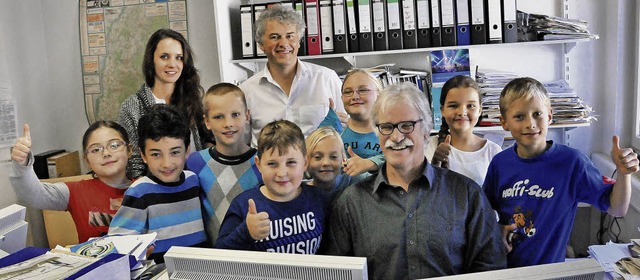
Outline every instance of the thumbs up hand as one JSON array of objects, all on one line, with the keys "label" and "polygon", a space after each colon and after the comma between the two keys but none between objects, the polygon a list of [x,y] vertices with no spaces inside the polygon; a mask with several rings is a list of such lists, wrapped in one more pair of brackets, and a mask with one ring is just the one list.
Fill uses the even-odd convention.
[{"label": "thumbs up hand", "polygon": [[444,141],[438,145],[435,151],[432,159],[431,162],[432,165],[439,166],[443,168],[448,168],[448,157],[451,151],[451,135],[447,135]]},{"label": "thumbs up hand", "polygon": [[269,216],[267,212],[257,212],[255,203],[253,199],[248,199],[248,211],[246,219],[246,223],[250,234],[254,240],[261,240],[269,236],[270,230],[270,223]]},{"label": "thumbs up hand", "polygon": [[612,146],[611,155],[612,159],[616,166],[617,172],[621,175],[626,175],[637,172],[640,168],[639,167],[639,162],[638,155],[630,148],[620,148],[619,142],[619,138],[616,134],[612,139]]},{"label": "thumbs up hand", "polygon": [[352,150],[351,146],[348,146],[349,159],[346,160],[346,164],[343,168],[343,172],[353,177],[368,171],[374,171],[378,168],[373,161],[368,159],[364,159],[359,156]]},{"label": "thumbs up hand", "polygon": [[11,150],[11,157],[14,161],[23,166],[27,165],[28,160],[31,149],[32,141],[31,143],[30,129],[28,124],[23,124],[23,137],[18,138],[15,144]]}]

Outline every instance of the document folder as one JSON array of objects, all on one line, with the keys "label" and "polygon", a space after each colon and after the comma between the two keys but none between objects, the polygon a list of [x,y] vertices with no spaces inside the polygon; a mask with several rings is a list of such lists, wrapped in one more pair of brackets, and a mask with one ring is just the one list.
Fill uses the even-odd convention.
[{"label": "document folder", "polygon": [[388,32],[387,36],[388,38],[388,46],[390,50],[394,50],[403,49],[402,34],[402,15],[399,0],[387,0],[387,12],[388,26],[387,24]]},{"label": "document folder", "polygon": [[418,48],[426,48],[431,47],[431,38],[432,34],[431,28],[431,24],[430,7],[429,0],[417,0],[416,5],[417,27],[418,29],[417,34]]},{"label": "document folder", "polygon": [[470,5],[471,31],[471,44],[486,44],[487,36],[487,29],[484,10],[484,0],[470,0],[471,7]]},{"label": "document folder", "polygon": [[318,0],[305,0],[307,27],[307,51],[308,55],[318,55],[322,54],[322,46],[320,38],[319,13]]},{"label": "document folder", "polygon": [[[303,0],[294,0],[293,2],[293,6],[295,11],[300,14],[304,22],[306,23],[306,18],[304,14],[304,9]],[[306,39],[306,35],[303,31],[303,34],[300,34],[300,46],[298,52],[298,56],[303,56],[307,55]]]},{"label": "document folder", "polygon": [[359,48],[361,52],[374,51],[373,41],[372,18],[372,6],[370,0],[358,0],[358,22]]},{"label": "document folder", "polygon": [[381,50],[388,50],[388,41],[387,37],[388,33],[387,22],[387,13],[386,4],[387,0],[372,0],[373,22],[373,30],[374,38],[373,36],[374,44],[374,50],[378,51]]},{"label": "document folder", "polygon": [[348,52],[347,41],[347,29],[346,8],[344,0],[332,0],[333,10],[333,35],[334,53],[344,53]]},{"label": "document folder", "polygon": [[432,35],[431,39],[432,47],[438,47],[442,46],[441,27],[441,18],[439,0],[430,0],[431,6],[432,31]]},{"label": "document folder", "polygon": [[[254,19],[253,24],[259,18],[261,13],[267,8],[265,4],[255,4],[253,10],[254,8]],[[267,56],[265,54],[257,43],[255,43],[255,56],[258,57],[263,57]],[[254,25],[254,29],[256,28]]]},{"label": "document folder", "polygon": [[417,34],[415,0],[402,0],[403,27],[403,48],[408,49],[417,48]]},{"label": "document folder", "polygon": [[503,23],[501,14],[502,12],[501,4],[501,0],[488,0],[486,9],[487,11],[487,19],[489,30],[488,29],[489,38],[488,43],[502,43],[502,29]]},{"label": "document folder", "polygon": [[360,50],[359,46],[358,23],[356,15],[357,15],[357,0],[346,0],[347,13],[348,27],[348,48],[349,52],[359,52]]},{"label": "document folder", "polygon": [[322,47],[322,54],[329,54],[334,52],[334,48],[333,39],[334,35],[333,26],[333,21],[332,4],[331,0],[319,0],[320,22],[320,37],[322,41],[321,45]]},{"label": "document folder", "polygon": [[454,5],[454,0],[440,0],[441,20],[442,44],[442,46],[456,46],[456,34],[455,15],[456,11]]},{"label": "document folder", "polygon": [[502,28],[503,36],[503,41],[506,43],[513,42],[517,42],[517,38],[516,11],[517,9],[516,4],[516,0],[502,0],[502,16],[503,24]]},{"label": "document folder", "polygon": [[240,5],[241,30],[242,46],[242,54],[243,58],[250,58],[254,57],[254,43],[253,28],[252,28],[254,20],[253,19],[253,5]]},{"label": "document folder", "polygon": [[467,45],[471,44],[470,27],[469,22],[470,24],[469,9],[469,0],[457,0],[456,5],[456,13],[457,25],[456,29],[457,29],[456,35],[457,39],[457,45]]}]

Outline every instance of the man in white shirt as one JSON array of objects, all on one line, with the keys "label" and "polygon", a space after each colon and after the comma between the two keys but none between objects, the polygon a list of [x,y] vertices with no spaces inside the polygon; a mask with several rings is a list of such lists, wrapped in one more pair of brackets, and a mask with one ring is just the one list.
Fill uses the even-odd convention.
[{"label": "man in white shirt", "polygon": [[341,122],[346,123],[347,116],[341,101],[341,81],[334,71],[325,67],[300,61],[297,57],[301,36],[304,32],[305,26],[302,17],[289,6],[279,5],[263,11],[256,23],[255,40],[268,59],[266,67],[244,82],[240,86],[246,96],[248,107],[251,113],[252,146],[257,146],[257,137],[261,129],[269,122],[280,119],[290,120],[301,128],[305,136],[318,127],[328,114],[330,107],[330,99],[332,99]]}]

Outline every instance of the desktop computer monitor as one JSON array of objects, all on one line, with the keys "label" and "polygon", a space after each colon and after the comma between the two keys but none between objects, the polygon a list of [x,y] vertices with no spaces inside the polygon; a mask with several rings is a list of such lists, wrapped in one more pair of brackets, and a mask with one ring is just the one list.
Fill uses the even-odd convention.
[{"label": "desktop computer monitor", "polygon": [[305,279],[368,279],[367,271],[366,258],[318,255],[309,255],[263,252],[217,249],[196,248],[173,246],[168,251],[164,257],[169,279]]},{"label": "desktop computer monitor", "polygon": [[[26,246],[26,242],[28,225],[25,219],[26,208],[16,204],[0,209],[0,250],[5,252],[6,254],[10,254],[22,249]],[[0,255],[4,255],[1,251]]]},{"label": "desktop computer monitor", "polygon": [[441,277],[434,278],[437,279],[447,280],[476,279],[481,280],[488,279],[494,280],[509,279],[551,279],[574,280],[600,280],[604,279],[604,270],[595,259],[582,259],[580,260],[571,260],[560,263],[547,264],[524,267],[481,272]]}]

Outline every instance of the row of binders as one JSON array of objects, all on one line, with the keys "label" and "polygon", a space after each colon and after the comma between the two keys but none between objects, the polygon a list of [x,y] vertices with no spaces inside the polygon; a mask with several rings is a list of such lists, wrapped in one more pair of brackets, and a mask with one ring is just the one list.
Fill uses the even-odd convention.
[{"label": "row of binders", "polygon": [[290,5],[303,16],[307,28],[301,39],[301,45],[298,55],[316,55],[338,53],[379,51],[492,43],[517,42],[516,0],[297,0],[258,4],[250,4],[240,5],[242,40],[242,58],[264,57],[265,55],[256,44],[253,37],[255,28],[254,24],[261,12],[275,5]]}]

